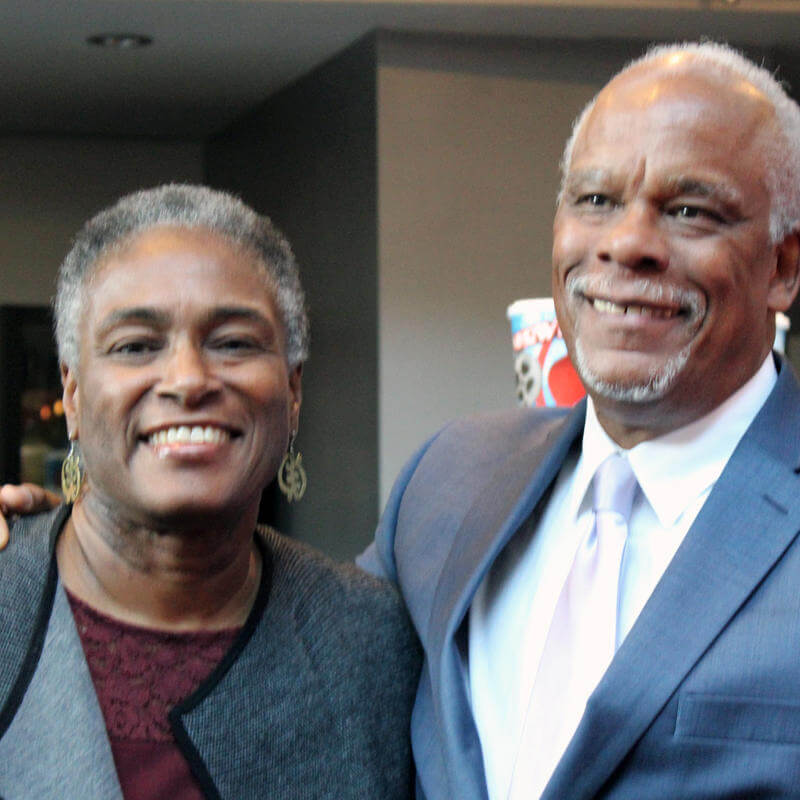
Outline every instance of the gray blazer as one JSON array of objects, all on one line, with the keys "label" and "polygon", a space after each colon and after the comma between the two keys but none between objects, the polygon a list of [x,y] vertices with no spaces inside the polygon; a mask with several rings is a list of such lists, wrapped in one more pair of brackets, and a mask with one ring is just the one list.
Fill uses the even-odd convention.
[{"label": "gray blazer", "polygon": [[[666,798],[800,798],[800,418],[800,388],[789,366],[783,363],[775,389],[740,442],[698,516],[587,705],[583,719],[544,792],[542,800],[662,800]],[[412,740],[418,775],[418,797],[433,800],[487,800],[481,747],[468,696],[466,621],[474,593],[499,554],[520,527],[539,514],[569,449],[579,446],[585,411],[583,404],[570,413],[522,411],[460,421],[446,428],[417,453],[398,480],[378,530],[375,546],[364,555],[362,564],[395,580],[401,588],[425,649],[425,662],[412,721]]]},{"label": "gray blazer", "polygon": [[[225,658],[199,689],[170,713],[171,725],[179,745],[207,797],[240,800],[251,798],[321,799],[410,798],[413,779],[408,732],[411,705],[419,670],[419,649],[394,588],[350,566],[338,565],[308,548],[269,531],[258,539],[265,565],[259,595],[244,628]],[[14,527],[10,547],[0,555],[0,795],[7,800],[118,800],[121,795],[105,727],[66,596],[58,580],[53,544],[70,511],[64,507],[50,514],[22,519]]]}]

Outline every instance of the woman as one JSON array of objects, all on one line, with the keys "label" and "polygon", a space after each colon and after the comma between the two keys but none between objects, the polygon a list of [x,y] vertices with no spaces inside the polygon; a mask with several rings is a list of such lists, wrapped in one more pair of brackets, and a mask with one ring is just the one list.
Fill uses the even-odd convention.
[{"label": "woman", "polygon": [[270,223],[228,195],[198,187],[173,185],[128,196],[87,223],[61,267],[54,310],[70,443],[80,446],[81,472],[71,450],[64,476],[84,476],[73,505],[18,521],[0,561],[0,795],[8,800],[55,798],[398,798],[411,796],[408,726],[418,667],[417,646],[395,591],[350,567],[341,566],[256,524],[260,492],[275,476],[297,430],[308,329],[296,265],[289,246]]}]

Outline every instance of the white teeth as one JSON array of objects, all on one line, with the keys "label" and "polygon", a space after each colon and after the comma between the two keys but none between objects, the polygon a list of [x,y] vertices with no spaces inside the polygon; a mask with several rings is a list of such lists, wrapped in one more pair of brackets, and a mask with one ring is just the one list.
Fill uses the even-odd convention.
[{"label": "white teeth", "polygon": [[224,432],[217,428],[210,426],[206,426],[203,430],[204,441],[211,443],[218,443],[221,439]]},{"label": "white teeth", "polygon": [[229,439],[229,433],[223,429],[212,426],[190,426],[182,425],[159,430],[148,437],[148,443],[153,446],[169,444],[217,444]]},{"label": "white teeth", "polygon": [[608,300],[600,299],[595,299],[591,301],[593,306],[598,312],[616,315],[638,315],[661,319],[669,319],[676,315],[676,311],[669,309],[638,305],[621,305]]},{"label": "white teeth", "polygon": [[626,307],[606,300],[596,299],[593,302],[594,308],[600,312],[620,315],[626,313]]}]

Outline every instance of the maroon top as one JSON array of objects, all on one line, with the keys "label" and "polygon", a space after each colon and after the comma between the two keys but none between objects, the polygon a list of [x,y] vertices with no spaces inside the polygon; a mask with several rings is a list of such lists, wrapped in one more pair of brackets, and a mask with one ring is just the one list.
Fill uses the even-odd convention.
[{"label": "maroon top", "polygon": [[167,715],[174,706],[194,692],[220,662],[239,632],[238,628],[219,631],[176,633],[138,627],[104,615],[67,592],[76,624],[107,729],[120,785],[126,800],[203,800],[204,796],[174,738]]}]

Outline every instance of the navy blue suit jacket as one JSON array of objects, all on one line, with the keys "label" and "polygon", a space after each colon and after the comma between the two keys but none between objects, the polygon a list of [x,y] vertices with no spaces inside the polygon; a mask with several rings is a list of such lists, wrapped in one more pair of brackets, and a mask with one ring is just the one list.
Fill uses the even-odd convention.
[{"label": "navy blue suit jacket", "polygon": [[[800,413],[800,387],[789,366],[781,365],[777,385],[734,453],[672,561],[592,696],[578,729],[543,794],[549,800],[588,798],[733,798],[800,797]],[[414,456],[399,477],[377,531],[375,544],[360,558],[363,566],[392,578],[400,587],[425,650],[426,658],[412,719],[412,741],[418,772],[418,797],[428,800],[483,800],[487,797],[480,744],[468,699],[466,619],[475,591],[506,543],[529,517],[537,514],[570,448],[579,446],[585,413],[583,403],[572,411],[518,411],[457,421],[441,431]]]}]

